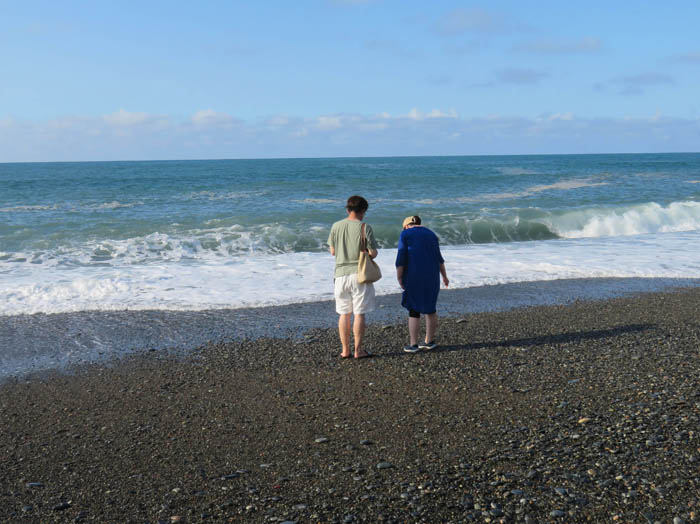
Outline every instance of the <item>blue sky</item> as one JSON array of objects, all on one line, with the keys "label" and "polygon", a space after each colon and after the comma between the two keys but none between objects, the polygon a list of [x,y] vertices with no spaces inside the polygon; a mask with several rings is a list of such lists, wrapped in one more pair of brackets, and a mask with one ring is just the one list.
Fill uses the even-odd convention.
[{"label": "blue sky", "polygon": [[567,153],[697,151],[700,143],[700,5],[697,1],[653,2],[503,2],[352,0],[170,2],[3,2],[0,30],[0,161],[86,160],[389,155]]}]

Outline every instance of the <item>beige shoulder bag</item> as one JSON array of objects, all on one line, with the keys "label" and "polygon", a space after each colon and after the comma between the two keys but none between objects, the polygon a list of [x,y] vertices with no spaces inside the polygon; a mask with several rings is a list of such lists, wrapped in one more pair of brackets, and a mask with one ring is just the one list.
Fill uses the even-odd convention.
[{"label": "beige shoulder bag", "polygon": [[370,256],[368,251],[367,240],[364,223],[362,223],[361,228],[360,253],[358,261],[358,283],[370,283],[378,281],[382,276],[381,271],[378,265]]}]

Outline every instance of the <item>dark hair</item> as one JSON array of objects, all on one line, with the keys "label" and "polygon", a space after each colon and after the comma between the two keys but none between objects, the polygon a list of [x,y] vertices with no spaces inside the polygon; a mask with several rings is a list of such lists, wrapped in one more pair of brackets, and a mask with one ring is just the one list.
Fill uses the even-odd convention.
[{"label": "dark hair", "polygon": [[349,197],[347,201],[346,209],[351,212],[360,213],[364,212],[368,209],[369,205],[366,199],[358,195],[354,195]]},{"label": "dark hair", "polygon": [[421,225],[421,218],[418,216],[416,215],[412,217],[411,225]]}]

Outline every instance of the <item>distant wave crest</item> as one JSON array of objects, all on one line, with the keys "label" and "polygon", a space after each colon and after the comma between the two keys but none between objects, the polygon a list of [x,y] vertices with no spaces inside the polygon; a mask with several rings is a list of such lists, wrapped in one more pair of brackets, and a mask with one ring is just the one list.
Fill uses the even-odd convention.
[{"label": "distant wave crest", "polygon": [[700,228],[700,202],[688,201],[686,202],[675,202],[665,206],[653,202],[617,209],[584,211],[566,214],[559,220],[552,224],[553,231],[561,237],[570,238],[622,236],[657,233],[692,231]]}]

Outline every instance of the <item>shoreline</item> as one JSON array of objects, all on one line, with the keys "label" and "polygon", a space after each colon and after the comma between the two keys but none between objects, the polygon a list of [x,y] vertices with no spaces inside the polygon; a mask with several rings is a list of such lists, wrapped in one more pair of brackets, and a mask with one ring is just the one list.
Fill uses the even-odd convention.
[{"label": "shoreline", "polygon": [[[0,382],[37,372],[67,370],[76,365],[114,361],[128,355],[164,351],[185,355],[208,343],[263,338],[301,338],[306,331],[337,325],[333,300],[251,308],[186,311],[156,310],[88,311],[67,313],[0,316],[0,338],[5,346],[0,357]],[[499,284],[470,288],[442,289],[438,302],[438,314],[445,318],[476,313],[506,311],[518,308],[545,305],[562,305],[580,301],[591,301],[700,286],[700,279],[636,278],[587,278]],[[377,296],[378,309],[367,315],[368,325],[395,323],[405,320],[405,311],[400,305],[400,293]]]},{"label": "shoreline", "polygon": [[700,289],[694,288],[562,305],[545,305],[442,319],[437,350],[407,356],[400,350],[407,331],[404,323],[369,325],[366,341],[377,357],[363,361],[341,360],[334,328],[312,329],[300,338],[264,338],[209,344],[184,357],[161,351],[125,357],[116,367],[95,364],[29,381],[0,384],[0,451],[0,519],[4,522],[522,522],[670,522],[676,517],[688,523],[700,517],[700,322]]}]

